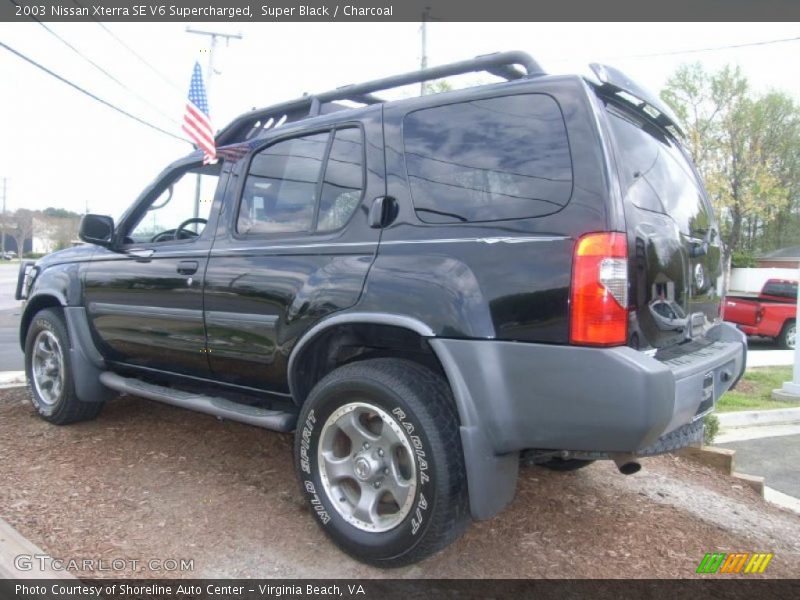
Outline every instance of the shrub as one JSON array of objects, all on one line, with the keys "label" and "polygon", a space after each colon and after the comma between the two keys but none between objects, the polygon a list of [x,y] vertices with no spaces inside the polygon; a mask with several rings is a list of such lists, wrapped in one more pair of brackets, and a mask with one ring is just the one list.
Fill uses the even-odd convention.
[{"label": "shrub", "polygon": [[716,414],[709,414],[704,417],[704,445],[712,445],[719,431],[719,420]]}]

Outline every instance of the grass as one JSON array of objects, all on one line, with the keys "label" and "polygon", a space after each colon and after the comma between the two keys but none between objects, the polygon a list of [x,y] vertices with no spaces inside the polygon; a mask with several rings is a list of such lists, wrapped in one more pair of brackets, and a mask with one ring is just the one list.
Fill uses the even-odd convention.
[{"label": "grass", "polygon": [[793,376],[792,367],[769,367],[749,369],[745,374],[735,389],[724,394],[719,400],[717,406],[717,412],[728,412],[746,410],[756,410],[786,408],[800,406],[800,403],[792,403],[773,400],[771,396],[772,390],[781,388],[784,382],[791,381]]}]

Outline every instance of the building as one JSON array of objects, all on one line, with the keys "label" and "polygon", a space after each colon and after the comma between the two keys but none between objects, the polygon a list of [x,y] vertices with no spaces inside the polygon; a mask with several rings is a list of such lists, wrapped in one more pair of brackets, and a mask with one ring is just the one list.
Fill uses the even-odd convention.
[{"label": "building", "polygon": [[776,250],[756,257],[757,266],[761,268],[771,268],[792,269],[797,270],[800,266],[800,246],[793,246]]}]

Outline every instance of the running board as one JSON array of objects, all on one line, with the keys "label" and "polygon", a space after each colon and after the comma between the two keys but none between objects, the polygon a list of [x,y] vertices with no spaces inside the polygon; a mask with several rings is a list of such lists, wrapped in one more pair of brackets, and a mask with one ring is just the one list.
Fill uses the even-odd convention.
[{"label": "running board", "polygon": [[142,397],[226,419],[281,432],[288,432],[294,429],[297,416],[293,413],[267,409],[241,404],[222,398],[178,390],[145,382],[138,379],[123,377],[115,373],[107,371],[100,374],[100,381],[107,387],[116,391]]}]

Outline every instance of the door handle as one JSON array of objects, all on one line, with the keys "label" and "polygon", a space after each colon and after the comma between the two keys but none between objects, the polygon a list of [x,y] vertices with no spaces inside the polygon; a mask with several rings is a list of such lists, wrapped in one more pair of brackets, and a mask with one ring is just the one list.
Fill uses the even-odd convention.
[{"label": "door handle", "polygon": [[128,252],[129,255],[137,259],[141,260],[145,260],[151,258],[155,251],[152,249],[143,249],[139,250],[133,250]]},{"label": "door handle", "polygon": [[180,261],[177,268],[177,272],[184,275],[192,275],[196,273],[199,265],[197,261]]},{"label": "door handle", "polygon": [[370,228],[383,228],[388,226],[397,217],[397,205],[395,199],[390,196],[381,196],[374,199],[369,211],[368,220]]}]

